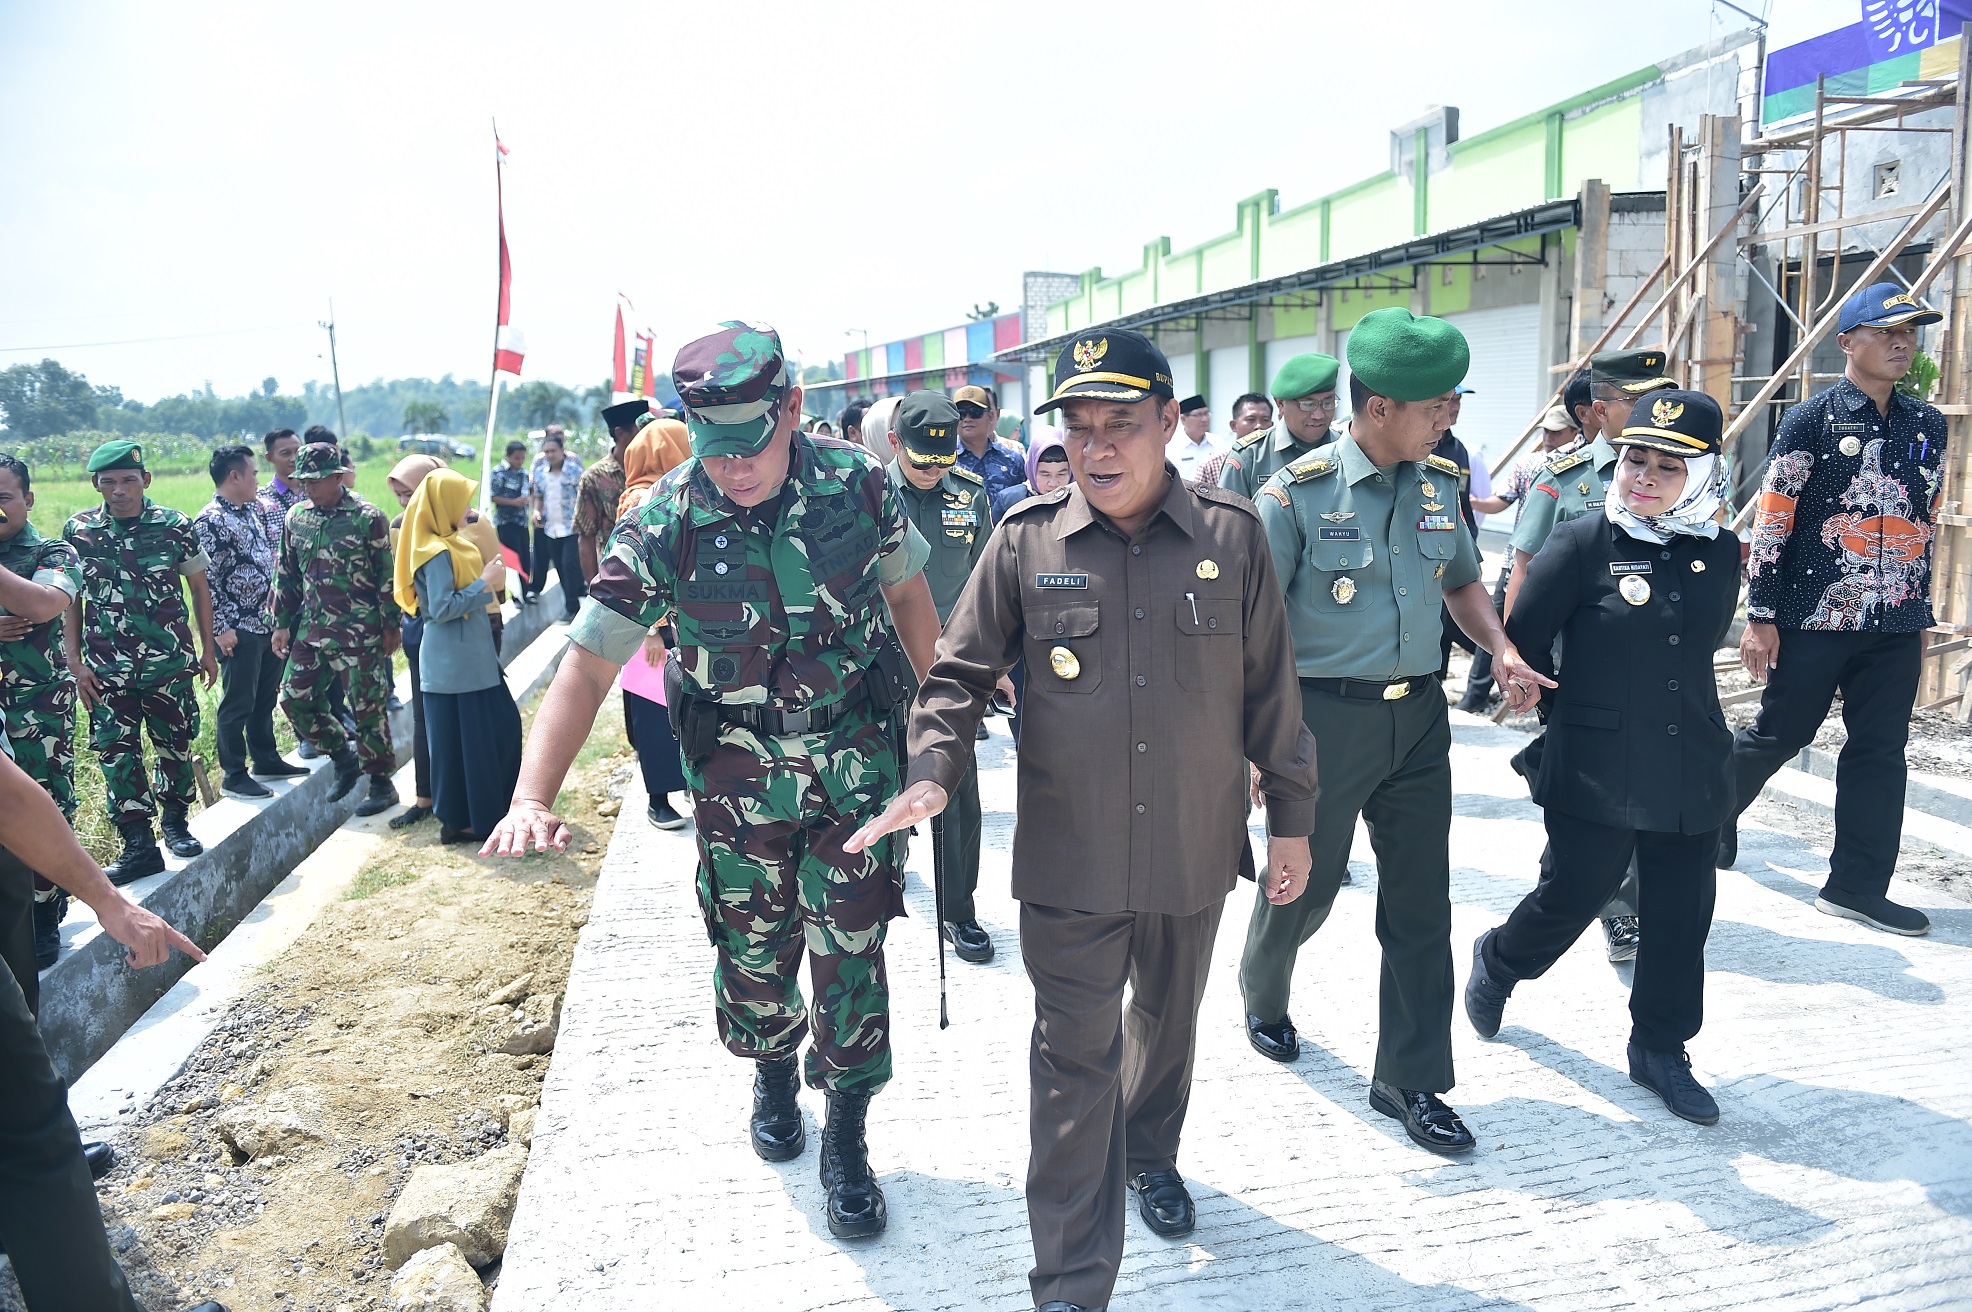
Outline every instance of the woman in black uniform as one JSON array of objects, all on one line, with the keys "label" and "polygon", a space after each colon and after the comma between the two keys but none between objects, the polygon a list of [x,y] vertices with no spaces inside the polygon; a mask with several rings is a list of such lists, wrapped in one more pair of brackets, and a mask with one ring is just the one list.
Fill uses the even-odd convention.
[{"label": "woman in black uniform", "polygon": [[1638,955],[1630,1004],[1633,1021],[1628,1051],[1631,1080],[1657,1093],[1677,1116],[1705,1125],[1718,1121],[1717,1103],[1691,1076],[1684,1045],[1701,1027],[1705,946],[1715,902],[1715,832],[1731,815],[1731,737],[1718,702],[1712,662],[1736,610],[1739,540],[1718,523],[1724,488],[1720,408],[1702,392],[1664,391],[1640,405],[1614,443],[1621,452],[1602,516],[1586,516],[1559,527],[1532,561],[1506,630],[1511,640],[1543,674],[1558,636],[1564,659],[1558,689],[1543,696],[1548,742],[1532,791],[1544,814],[1556,875],[1525,896],[1503,925],[1479,936],[1465,996],[1468,1018],[1484,1038],[1497,1034],[1506,1001],[1517,981],[1538,978],[1574,943],[1621,881],[1634,851],[1638,861],[1643,918],[1650,927]]}]

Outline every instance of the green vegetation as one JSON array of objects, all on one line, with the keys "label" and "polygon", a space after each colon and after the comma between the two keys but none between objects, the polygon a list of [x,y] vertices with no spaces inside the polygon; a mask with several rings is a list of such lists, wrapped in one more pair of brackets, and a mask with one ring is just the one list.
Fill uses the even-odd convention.
[{"label": "green vegetation", "polygon": [[362,900],[386,889],[414,882],[419,878],[419,872],[385,859],[368,863],[358,872],[345,896],[345,900]]},{"label": "green vegetation", "polygon": [[1941,371],[1935,361],[1924,351],[1918,350],[1914,356],[1908,373],[1896,383],[1899,390],[1919,401],[1928,401],[1934,387],[1941,376]]}]

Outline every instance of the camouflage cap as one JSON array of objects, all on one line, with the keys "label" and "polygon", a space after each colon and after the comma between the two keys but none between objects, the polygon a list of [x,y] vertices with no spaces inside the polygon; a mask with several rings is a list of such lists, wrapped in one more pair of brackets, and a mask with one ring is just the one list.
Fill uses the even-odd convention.
[{"label": "camouflage cap", "polygon": [[941,393],[932,391],[919,391],[907,395],[894,413],[894,430],[900,446],[915,464],[949,466],[956,463],[959,443],[957,426],[960,417],[956,404]]},{"label": "camouflage cap", "polygon": [[124,469],[141,470],[145,469],[143,448],[140,443],[125,438],[103,443],[92,452],[86,464],[86,471],[92,475],[99,472]]},{"label": "camouflage cap", "polygon": [[324,479],[334,477],[348,471],[351,467],[340,445],[323,442],[306,444],[298,455],[292,479],[298,482]]},{"label": "camouflage cap", "polygon": [[673,380],[684,409],[694,457],[752,457],[764,449],[777,428],[790,377],[778,334],[770,327],[733,319],[681,348],[674,359]]}]

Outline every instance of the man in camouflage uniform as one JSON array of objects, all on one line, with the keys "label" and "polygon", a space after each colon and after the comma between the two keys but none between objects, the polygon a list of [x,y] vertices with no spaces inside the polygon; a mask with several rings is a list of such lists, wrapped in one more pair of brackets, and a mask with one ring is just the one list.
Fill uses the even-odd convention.
[{"label": "man in camouflage uniform", "polygon": [[[83,579],[82,605],[64,611],[64,642],[82,705],[90,711],[91,745],[102,762],[111,817],[123,838],[123,853],[105,871],[119,886],[165,869],[150,825],[158,813],[167,848],[178,857],[194,857],[204,850],[186,823],[195,785],[192,746],[198,735],[200,710],[195,690],[191,619],[196,625],[200,652],[196,667],[208,688],[218,679],[206,556],[187,515],[152,503],[145,493],[151,482],[140,443],[119,439],[96,448],[86,467],[104,503],[70,518],[63,535],[79,556]],[[148,788],[144,771],[142,738],[148,733],[157,759]],[[187,583],[193,600],[189,617],[184,596]]]},{"label": "man in camouflage uniform", "polygon": [[1271,389],[1280,416],[1273,424],[1247,434],[1235,443],[1217,472],[1217,486],[1253,501],[1274,473],[1318,447],[1337,440],[1332,425],[1336,416],[1339,360],[1323,353],[1306,353],[1288,359],[1275,374]]},{"label": "man in camouflage uniform", "polygon": [[[28,521],[33,504],[29,467],[12,455],[0,455],[0,710],[17,764],[52,798],[72,825],[76,808],[73,778],[74,680],[61,645],[61,617],[82,587],[80,560],[67,541],[42,537]],[[42,970],[53,964],[60,951],[59,926],[67,910],[68,895],[37,873],[33,922],[36,967]]]},{"label": "man in camouflage uniform", "polygon": [[[331,802],[347,796],[362,773],[371,776],[368,791],[356,808],[357,815],[376,815],[400,803],[389,777],[396,767],[387,716],[392,657],[401,642],[400,611],[393,594],[393,567],[387,516],[347,488],[343,476],[351,470],[340,446],[311,442],[296,461],[295,479],[309,499],[288,512],[276,569],[273,653],[289,660],[281,703],[297,734],[331,758],[337,775]],[[330,690],[339,677],[344,683],[356,724],[355,745],[331,709]]]},{"label": "man in camouflage uniform", "polygon": [[[938,617],[922,573],[929,548],[908,520],[882,468],[858,445],[797,433],[802,401],[773,330],[732,320],[681,349],[673,366],[694,452],[615,532],[531,736],[511,809],[481,852],[515,856],[568,844],[568,829],[549,809],[621,666],[638,652],[651,625],[670,615],[678,630],[666,676],[699,835],[698,901],[716,954],[714,983],[717,1027],[729,1051],[757,1062],[750,1138],[764,1160],[791,1160],[806,1146],[798,1095],[800,1047],[813,1026],[805,1076],[828,1096],[820,1165],[830,1231],[839,1237],[875,1236],[886,1225],[886,1201],[868,1165],[863,1126],[869,1100],[891,1077],[887,989],[882,949],[887,921],[901,911],[902,845],[890,840],[852,856],[842,846],[900,785],[893,719],[906,680],[894,644],[898,637],[921,676],[938,638]],[[805,1007],[797,981],[804,950],[809,958],[814,1005]]]}]

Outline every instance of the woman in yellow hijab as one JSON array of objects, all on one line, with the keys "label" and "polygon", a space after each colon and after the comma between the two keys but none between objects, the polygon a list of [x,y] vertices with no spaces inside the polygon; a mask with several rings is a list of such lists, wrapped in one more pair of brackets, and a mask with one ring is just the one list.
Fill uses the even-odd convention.
[{"label": "woman in yellow hijab", "polygon": [[657,482],[690,456],[690,438],[686,425],[677,419],[657,418],[646,424],[634,437],[624,454],[625,488],[617,507],[617,518],[642,505]]},{"label": "woman in yellow hijab", "polygon": [[519,772],[521,745],[520,717],[504,682],[486,608],[487,600],[504,583],[505,567],[498,554],[487,560],[463,531],[477,484],[455,471],[441,468],[428,472],[416,486],[406,508],[395,561],[394,593],[403,611],[424,621],[418,666],[430,758],[433,808],[439,818],[441,843],[465,842],[488,835],[504,814]]}]

